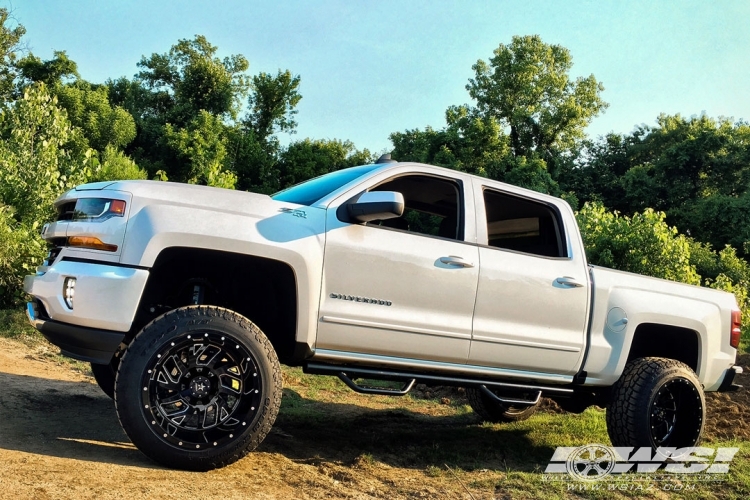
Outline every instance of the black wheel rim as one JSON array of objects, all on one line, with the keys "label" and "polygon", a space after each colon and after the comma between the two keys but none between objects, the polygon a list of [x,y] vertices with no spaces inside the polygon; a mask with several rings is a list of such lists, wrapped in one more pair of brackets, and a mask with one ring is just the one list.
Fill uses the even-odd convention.
[{"label": "black wheel rim", "polygon": [[676,378],[668,381],[660,387],[652,401],[650,409],[649,420],[651,438],[654,446],[676,446],[680,447],[691,446],[697,442],[702,428],[703,414],[703,405],[699,392],[691,382],[683,378]]},{"label": "black wheel rim", "polygon": [[209,331],[196,331],[173,339],[152,357],[142,377],[142,401],[144,415],[155,433],[163,440],[177,447],[193,450],[197,450],[220,446],[237,438],[252,425],[263,397],[261,375],[256,359],[243,343],[224,333]]}]

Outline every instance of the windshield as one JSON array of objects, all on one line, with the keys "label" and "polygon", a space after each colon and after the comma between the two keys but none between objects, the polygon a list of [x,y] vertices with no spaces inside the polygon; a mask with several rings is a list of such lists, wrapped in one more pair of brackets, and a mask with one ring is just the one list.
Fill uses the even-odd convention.
[{"label": "windshield", "polygon": [[311,205],[322,198],[341,187],[359,177],[368,173],[383,165],[372,164],[344,169],[326,174],[298,184],[272,195],[273,200],[288,202],[303,205]]}]

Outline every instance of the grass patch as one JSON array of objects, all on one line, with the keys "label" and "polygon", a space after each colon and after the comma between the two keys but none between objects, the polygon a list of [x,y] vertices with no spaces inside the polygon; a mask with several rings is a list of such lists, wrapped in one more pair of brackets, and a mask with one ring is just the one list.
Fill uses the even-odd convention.
[{"label": "grass patch", "polygon": [[[304,374],[300,368],[283,367],[284,388],[281,411],[273,430],[258,451],[280,454],[296,462],[326,468],[364,478],[376,478],[398,495],[414,496],[419,488],[431,488],[438,493],[446,484],[459,494],[464,494],[459,481],[471,490],[476,498],[517,499],[569,499],[684,498],[691,500],[710,498],[744,500],[750,497],[750,441],[710,441],[703,446],[740,448],[724,481],[716,484],[697,484],[694,489],[684,489],[678,493],[666,492],[659,488],[619,490],[602,481],[597,489],[570,489],[570,483],[545,480],[544,472],[556,447],[598,443],[609,446],[603,408],[592,407],[579,415],[540,412],[525,421],[508,424],[487,424],[479,421],[460,392],[436,394],[434,398],[414,393],[403,397],[362,395],[352,392],[336,377]],[[19,310],[0,310],[0,336],[26,345],[38,356],[70,366],[84,373],[89,373],[88,365],[66,358],[27,322],[24,312]],[[681,484],[674,480],[668,487],[679,488]]]},{"label": "grass patch", "polygon": [[19,341],[31,347],[36,346],[47,341],[36,329],[31,326],[23,309],[20,307],[16,309],[0,309],[0,337],[7,338]]},{"label": "grass patch", "polygon": [[[750,499],[750,441],[708,441],[704,446],[740,448],[724,481],[717,483],[682,483],[677,480],[650,484],[601,482],[598,489],[572,489],[569,482],[545,480],[544,472],[556,448],[560,446],[574,447],[594,443],[610,446],[603,409],[593,406],[580,415],[540,412],[525,421],[506,424],[481,423],[463,399],[458,398],[447,404],[439,397],[428,399],[413,397],[365,396],[351,392],[336,378],[305,375],[299,369],[285,369],[285,383],[289,378],[295,383],[286,385],[280,414],[276,424],[286,437],[270,436],[260,448],[265,451],[282,453],[292,459],[304,461],[313,456],[321,463],[352,464],[383,464],[388,478],[401,475],[421,476],[425,485],[452,484],[460,479],[478,498],[613,499],[637,498]],[[572,483],[577,488],[582,483]]]},{"label": "grass patch", "polygon": [[34,354],[42,358],[51,360],[59,364],[67,365],[76,370],[87,375],[91,375],[90,367],[88,363],[82,362],[62,355],[59,348],[51,344],[41,333],[31,326],[24,310],[20,306],[16,309],[0,309],[0,338],[5,338],[22,343],[33,350]]}]

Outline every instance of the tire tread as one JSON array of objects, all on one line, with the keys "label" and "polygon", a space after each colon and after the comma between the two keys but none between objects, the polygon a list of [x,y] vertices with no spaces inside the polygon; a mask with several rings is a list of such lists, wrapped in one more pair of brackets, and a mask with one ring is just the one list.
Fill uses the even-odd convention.
[{"label": "tire tread", "polygon": [[[209,458],[202,457],[195,459],[190,459],[185,451],[185,459],[179,464],[167,464],[172,466],[177,465],[181,468],[198,471],[206,471],[226,466],[242,458],[258,447],[270,431],[280,408],[282,396],[282,375],[279,361],[271,343],[263,332],[250,320],[231,310],[216,306],[199,305],[181,307],[168,312],[147,324],[133,339],[123,354],[117,373],[115,384],[116,388],[125,361],[131,352],[147,338],[156,343],[172,331],[167,329],[156,338],[151,332],[158,331],[165,324],[175,324],[179,319],[206,317],[220,318],[238,325],[250,334],[261,347],[270,366],[272,391],[265,399],[263,411],[271,418],[260,418],[251,430],[240,440],[235,442],[224,452]],[[115,389],[115,403],[118,419],[123,427],[127,426],[129,417],[121,410]]]}]

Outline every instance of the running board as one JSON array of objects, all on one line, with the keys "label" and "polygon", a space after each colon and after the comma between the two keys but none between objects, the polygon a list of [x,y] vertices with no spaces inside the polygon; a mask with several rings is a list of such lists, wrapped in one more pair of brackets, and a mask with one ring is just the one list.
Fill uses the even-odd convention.
[{"label": "running board", "polygon": [[341,371],[338,376],[349,388],[358,393],[376,395],[404,396],[412,389],[416,382],[416,379],[412,378],[404,383],[401,389],[393,389],[370,387],[365,387],[354,382],[345,372]]},{"label": "running board", "polygon": [[[541,385],[506,382],[449,376],[381,370],[354,366],[332,365],[314,362],[308,362],[303,368],[305,373],[313,374],[338,376],[342,372],[349,378],[366,378],[378,380],[411,381],[418,383],[471,387],[478,387],[485,386],[491,389],[505,389],[515,391],[529,391],[550,393],[560,395],[571,395],[576,391],[572,388],[563,386],[545,386]],[[535,404],[528,400],[519,400],[519,404]],[[387,394],[394,395],[393,391]]]}]

